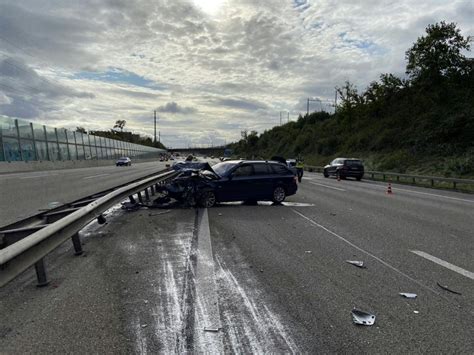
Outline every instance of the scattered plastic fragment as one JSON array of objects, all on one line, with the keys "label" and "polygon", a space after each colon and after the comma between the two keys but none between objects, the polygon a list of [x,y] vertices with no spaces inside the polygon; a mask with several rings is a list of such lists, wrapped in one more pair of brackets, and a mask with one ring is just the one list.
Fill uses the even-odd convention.
[{"label": "scattered plastic fragment", "polygon": [[374,324],[375,322],[375,315],[359,310],[355,309],[353,309],[351,313],[352,315],[353,323],[360,325],[365,325],[370,326]]},{"label": "scattered plastic fragment", "polygon": [[448,286],[442,285],[438,282],[437,281],[437,285],[441,288],[445,290],[454,294],[460,295],[462,294],[449,288]]},{"label": "scattered plastic fragment", "polygon": [[399,295],[406,298],[413,299],[417,298],[417,294],[413,293],[399,293]]},{"label": "scattered plastic fragment", "polygon": [[155,216],[165,214],[171,212],[171,210],[167,210],[165,211],[164,211],[156,213],[149,213],[149,216]]},{"label": "scattered plastic fragment", "polygon": [[415,310],[414,311],[415,314],[419,314],[419,311]]},{"label": "scattered plastic fragment", "polygon": [[362,261],[346,260],[346,262],[351,264],[360,268],[367,268],[364,266],[364,262]]},{"label": "scattered plastic fragment", "polygon": [[145,328],[149,325],[146,324],[141,325],[142,328]]},{"label": "scattered plastic fragment", "polygon": [[313,252],[310,250],[307,250],[304,252],[309,254]]},{"label": "scattered plastic fragment", "polygon": [[218,213],[218,216],[222,216],[222,213]]},{"label": "scattered plastic fragment", "polygon": [[221,328],[216,328],[204,327],[204,331],[209,332],[219,332],[219,329]]}]

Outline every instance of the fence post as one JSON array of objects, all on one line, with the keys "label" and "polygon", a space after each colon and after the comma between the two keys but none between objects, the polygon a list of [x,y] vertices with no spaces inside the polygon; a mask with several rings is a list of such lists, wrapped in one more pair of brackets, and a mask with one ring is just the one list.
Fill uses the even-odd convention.
[{"label": "fence post", "polygon": [[20,138],[20,134],[19,130],[18,121],[17,119],[14,120],[15,124],[15,128],[17,136],[19,152],[20,160],[22,161],[24,160],[23,155],[21,143]]},{"label": "fence post", "polygon": [[43,125],[44,139],[44,140],[46,147],[46,159],[49,161],[51,161],[51,157],[49,151],[49,146],[47,136],[46,127],[47,126]]},{"label": "fence post", "polygon": [[35,160],[38,161],[39,161],[38,157],[38,153],[37,149],[35,136],[33,127],[33,123],[31,121],[30,123],[31,133],[32,135],[33,147],[35,155]]}]

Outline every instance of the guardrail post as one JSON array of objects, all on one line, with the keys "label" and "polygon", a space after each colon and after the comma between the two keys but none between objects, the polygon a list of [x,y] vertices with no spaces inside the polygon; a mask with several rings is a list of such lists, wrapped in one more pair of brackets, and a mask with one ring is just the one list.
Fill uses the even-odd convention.
[{"label": "guardrail post", "polygon": [[456,181],[453,181],[453,189],[456,189]]},{"label": "guardrail post", "polygon": [[78,256],[82,254],[83,252],[80,237],[78,232],[71,237],[73,244],[75,252],[74,255]]},{"label": "guardrail post", "polygon": [[47,278],[46,268],[44,262],[44,258],[43,258],[39,260],[39,261],[35,263],[35,268],[38,282],[37,287],[42,287],[46,286],[50,283],[49,282]]},{"label": "guardrail post", "polygon": [[431,179],[431,187],[435,186],[434,185],[434,179]]},{"label": "guardrail post", "polygon": [[145,191],[145,197],[146,201],[149,201],[150,200],[150,196],[148,190],[148,188],[145,188],[144,193]]},{"label": "guardrail post", "polygon": [[155,190],[154,185],[151,185],[150,187],[151,193],[154,197],[155,195]]},{"label": "guardrail post", "polygon": [[144,202],[142,197],[141,192],[138,192],[137,194],[139,202],[142,203]]},{"label": "guardrail post", "polygon": [[374,173],[371,173],[371,179],[374,180]]},{"label": "guardrail post", "polygon": [[135,204],[136,202],[136,201],[132,195],[131,196],[130,194],[129,199],[132,204]]},{"label": "guardrail post", "polygon": [[387,180],[386,179],[386,175],[384,173],[383,175],[383,181]]},{"label": "guardrail post", "polygon": [[416,184],[416,181],[414,176],[412,179],[413,184]]},{"label": "guardrail post", "polygon": [[397,176],[397,182],[401,181],[400,180],[400,176],[398,174]]}]

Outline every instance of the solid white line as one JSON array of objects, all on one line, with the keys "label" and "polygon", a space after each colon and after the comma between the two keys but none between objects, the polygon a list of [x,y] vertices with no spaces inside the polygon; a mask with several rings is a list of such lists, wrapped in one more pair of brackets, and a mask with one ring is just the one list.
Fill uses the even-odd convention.
[{"label": "solid white line", "polygon": [[81,179],[91,179],[97,177],[106,176],[111,174],[99,174],[97,175],[96,175],[84,177]]},{"label": "solid white line", "polygon": [[[197,253],[195,287],[196,296],[194,336],[194,343],[198,348],[198,352],[205,351],[211,353],[222,353],[223,349],[221,325],[214,266],[214,261],[210,233],[208,213],[207,209],[198,209]],[[213,332],[205,331],[205,329],[217,329],[217,332]]]},{"label": "solid white line", "polygon": [[460,274],[473,280],[474,280],[474,273],[459,267],[443,260],[426,253],[422,251],[415,250],[411,250],[411,252],[416,254],[439,265],[456,272]]},{"label": "solid white line", "polygon": [[474,200],[463,199],[459,198],[441,195],[423,192],[416,191],[394,187],[392,185],[392,190],[404,191],[413,193],[418,194],[427,195],[431,196],[440,197],[453,200],[462,201],[467,202],[474,203]]},{"label": "solid white line", "polygon": [[369,252],[356,245],[343,237],[323,226],[319,224],[313,220],[299,212],[295,210],[292,211],[297,214],[311,223],[316,226],[324,230],[344,242],[363,253],[371,257],[392,270],[411,281],[437,295],[441,295],[437,291],[425,285],[413,278],[386,262],[380,258]]},{"label": "solid white line", "polygon": [[317,183],[311,181],[308,183],[315,185],[326,187],[332,189],[340,191],[346,191],[345,189],[333,187],[328,185]]}]

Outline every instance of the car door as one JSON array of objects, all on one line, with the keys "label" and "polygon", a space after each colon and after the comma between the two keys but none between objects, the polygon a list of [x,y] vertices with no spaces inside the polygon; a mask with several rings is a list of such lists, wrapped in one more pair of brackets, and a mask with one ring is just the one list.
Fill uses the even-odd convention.
[{"label": "car door", "polygon": [[252,163],[254,171],[253,176],[250,182],[249,187],[249,193],[253,199],[257,200],[267,198],[272,195],[273,191],[273,186],[272,173],[270,170],[270,168],[266,162],[259,162],[257,163]]},{"label": "car door", "polygon": [[218,193],[220,201],[240,201],[250,199],[251,183],[253,175],[253,166],[250,164],[244,164],[246,163],[240,165],[230,173],[225,181],[219,182],[219,189]]}]

